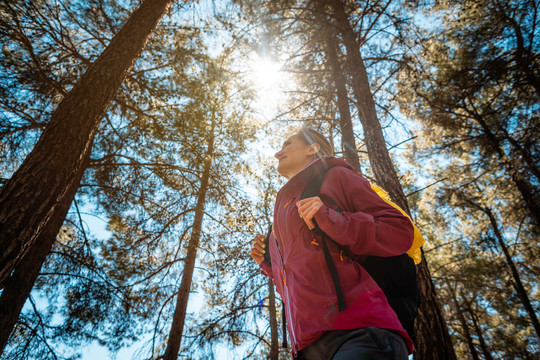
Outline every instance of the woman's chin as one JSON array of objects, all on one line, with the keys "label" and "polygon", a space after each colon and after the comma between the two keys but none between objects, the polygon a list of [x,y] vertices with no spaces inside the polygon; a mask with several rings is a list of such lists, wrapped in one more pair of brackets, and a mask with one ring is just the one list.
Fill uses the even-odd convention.
[{"label": "woman's chin", "polygon": [[277,169],[276,169],[278,173],[288,179],[289,178],[288,173],[285,168],[282,164],[281,162],[280,162],[277,167]]}]

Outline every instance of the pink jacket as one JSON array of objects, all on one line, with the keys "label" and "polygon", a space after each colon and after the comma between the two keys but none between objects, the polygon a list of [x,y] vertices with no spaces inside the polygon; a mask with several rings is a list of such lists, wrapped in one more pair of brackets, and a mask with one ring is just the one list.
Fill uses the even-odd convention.
[{"label": "pink jacket", "polygon": [[[322,186],[320,197],[324,204],[315,215],[315,219],[320,228],[334,240],[358,255],[392,256],[402,254],[410,248],[413,240],[413,227],[410,220],[380,198],[371,188],[367,180],[357,173],[343,159],[325,158],[314,161],[288,181],[278,192],[274,213],[274,227],[268,243],[273,265],[263,262],[260,266],[265,274],[271,277],[285,304],[288,328],[294,354],[319,338],[326,330],[353,329],[371,326],[398,331],[405,340],[411,353],[413,344],[379,287],[366,271],[356,262],[344,255],[340,257],[340,252],[334,243],[327,242],[339,275],[347,306],[343,312],[338,311],[335,289],[325,261],[319,238],[311,231],[299,216],[296,204],[308,183],[322,167],[324,161],[337,165],[328,171]],[[338,213],[331,207],[343,209]]]}]

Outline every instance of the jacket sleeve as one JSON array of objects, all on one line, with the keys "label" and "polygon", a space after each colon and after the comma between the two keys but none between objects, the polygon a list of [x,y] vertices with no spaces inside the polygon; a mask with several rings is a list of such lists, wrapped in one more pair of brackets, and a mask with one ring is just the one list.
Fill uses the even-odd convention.
[{"label": "jacket sleeve", "polygon": [[327,197],[333,200],[343,211],[339,212],[324,204],[315,215],[315,219],[319,227],[335,241],[346,247],[356,255],[391,256],[399,255],[408,251],[413,242],[414,230],[411,221],[397,209],[386,203],[371,187],[367,180],[352,170],[344,167],[335,167],[328,172],[321,189],[321,196],[323,200]]}]

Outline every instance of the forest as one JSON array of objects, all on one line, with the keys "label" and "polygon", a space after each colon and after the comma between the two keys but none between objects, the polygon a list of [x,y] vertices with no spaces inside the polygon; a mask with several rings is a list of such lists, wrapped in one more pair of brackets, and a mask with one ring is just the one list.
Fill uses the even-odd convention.
[{"label": "forest", "polygon": [[540,57],[540,5],[536,0],[75,0],[1,0],[0,5],[0,359],[290,359],[292,347],[284,329],[282,301],[273,284],[250,257],[251,241],[257,233],[265,234],[273,220],[275,195],[287,181],[277,173],[274,154],[297,128],[306,126],[328,136],[337,156],[344,159],[371,182],[379,185],[413,220],[425,240],[417,273],[421,301],[417,318],[414,360],[538,359],[540,355]]}]

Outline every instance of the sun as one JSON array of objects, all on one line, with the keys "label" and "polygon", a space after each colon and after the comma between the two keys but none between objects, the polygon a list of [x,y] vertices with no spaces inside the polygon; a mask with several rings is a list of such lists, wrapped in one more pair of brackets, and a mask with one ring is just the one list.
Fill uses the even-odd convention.
[{"label": "sun", "polygon": [[285,98],[287,89],[291,83],[291,80],[283,69],[283,64],[275,60],[268,58],[263,58],[258,55],[254,54],[251,59],[249,67],[249,77],[252,85],[256,92],[256,96],[255,103],[256,107],[266,115],[270,115],[278,109],[279,105]]},{"label": "sun", "polygon": [[271,60],[267,59],[260,59],[259,61],[255,61],[252,67],[253,75],[253,79],[255,82],[255,86],[262,90],[269,91],[267,90],[277,91],[279,90],[279,86],[283,75],[279,64]]}]

